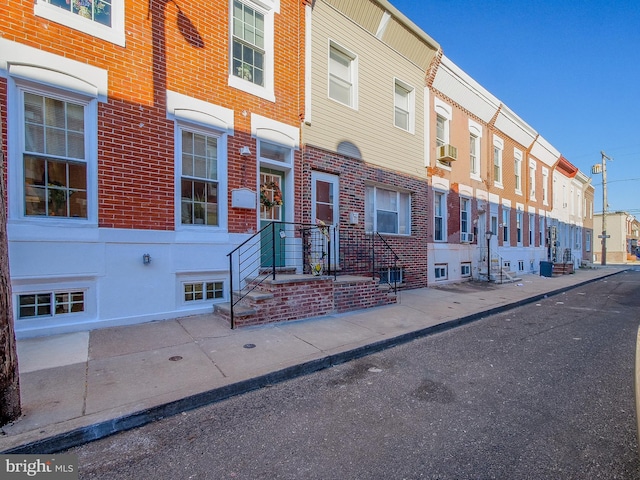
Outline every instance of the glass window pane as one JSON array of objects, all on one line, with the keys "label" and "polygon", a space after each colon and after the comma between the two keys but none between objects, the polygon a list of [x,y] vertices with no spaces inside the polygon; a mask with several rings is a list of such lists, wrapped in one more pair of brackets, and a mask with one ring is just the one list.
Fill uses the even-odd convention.
[{"label": "glass window pane", "polygon": [[382,211],[378,210],[377,215],[377,231],[384,233],[398,233],[398,224],[397,213],[393,212]]}]

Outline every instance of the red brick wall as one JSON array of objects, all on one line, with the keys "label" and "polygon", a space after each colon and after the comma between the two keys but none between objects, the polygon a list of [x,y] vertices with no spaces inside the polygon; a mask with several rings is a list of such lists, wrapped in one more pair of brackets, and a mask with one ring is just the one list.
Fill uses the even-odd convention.
[{"label": "red brick wall", "polygon": [[359,212],[359,225],[350,225],[350,227],[364,234],[365,202],[365,187],[369,182],[378,185],[396,186],[412,192],[411,236],[393,235],[383,235],[385,239],[400,258],[399,264],[405,268],[405,282],[409,288],[425,287],[427,283],[427,227],[429,220],[427,209],[427,179],[421,179],[371,166],[363,161],[310,146],[305,146],[303,158],[303,177],[302,200],[303,222],[315,222],[311,217],[311,172],[318,171],[338,175],[340,183],[339,220],[342,225],[349,224],[349,212]]},{"label": "red brick wall", "polygon": [[[109,72],[108,101],[99,105],[99,135],[98,170],[99,222],[103,227],[170,230],[174,228],[174,126],[166,117],[166,89],[235,110],[235,137],[229,137],[229,190],[242,186],[256,187],[255,141],[250,138],[251,112],[297,127],[304,111],[303,83],[304,75],[304,0],[280,0],[280,13],[275,15],[275,103],[228,87],[229,15],[229,0],[218,0],[208,3],[205,9],[200,2],[170,2],[166,0],[152,0],[148,2],[126,1],[126,44],[124,48],[34,15],[33,0],[14,0],[0,9],[0,26],[3,38],[105,69]],[[229,230],[245,232],[256,225],[255,211],[229,209]],[[249,161],[238,154],[241,145],[250,145],[254,154]],[[2,81],[1,101],[6,106],[6,92]]]}]

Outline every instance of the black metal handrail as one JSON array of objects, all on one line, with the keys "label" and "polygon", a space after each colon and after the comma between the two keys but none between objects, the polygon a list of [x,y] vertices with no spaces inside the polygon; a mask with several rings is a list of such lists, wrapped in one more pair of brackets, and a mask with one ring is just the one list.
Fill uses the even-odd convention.
[{"label": "black metal handrail", "polygon": [[400,258],[385,239],[379,233],[371,234],[347,226],[339,228],[331,225],[284,222],[271,222],[228,253],[230,282],[229,281],[231,329],[235,327],[235,307],[270,276],[274,281],[277,274],[296,274],[331,275],[335,278],[339,275],[360,275],[378,278],[381,283],[388,283],[396,293],[402,269],[398,266]]}]

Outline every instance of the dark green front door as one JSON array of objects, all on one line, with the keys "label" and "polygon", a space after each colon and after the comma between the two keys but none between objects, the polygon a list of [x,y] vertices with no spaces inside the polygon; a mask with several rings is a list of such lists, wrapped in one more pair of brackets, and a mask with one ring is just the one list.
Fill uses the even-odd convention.
[{"label": "dark green front door", "polygon": [[[284,207],[283,203],[284,195],[284,176],[283,172],[265,168],[260,168],[260,229],[274,222],[280,222],[284,220]],[[275,266],[280,267],[285,265],[285,237],[281,237],[280,233],[281,227],[276,224],[271,227],[264,230],[261,236],[261,267],[270,267],[274,266],[274,254],[275,256]]]}]

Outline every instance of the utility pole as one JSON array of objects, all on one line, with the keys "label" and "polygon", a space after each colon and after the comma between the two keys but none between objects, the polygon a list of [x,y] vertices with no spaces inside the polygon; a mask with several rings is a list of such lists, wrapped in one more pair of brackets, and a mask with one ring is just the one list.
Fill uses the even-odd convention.
[{"label": "utility pole", "polygon": [[606,257],[607,250],[606,241],[610,237],[607,233],[606,218],[607,210],[608,206],[607,201],[607,188],[606,165],[606,160],[610,160],[613,161],[613,159],[607,156],[604,151],[601,151],[601,164],[592,166],[592,173],[602,173],[603,197],[602,222],[602,234],[600,235],[602,247],[601,258],[601,265],[605,266],[607,262]]}]

